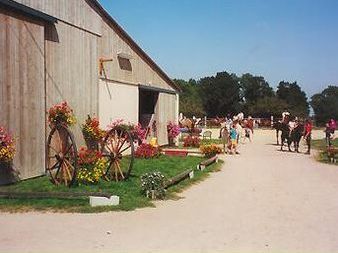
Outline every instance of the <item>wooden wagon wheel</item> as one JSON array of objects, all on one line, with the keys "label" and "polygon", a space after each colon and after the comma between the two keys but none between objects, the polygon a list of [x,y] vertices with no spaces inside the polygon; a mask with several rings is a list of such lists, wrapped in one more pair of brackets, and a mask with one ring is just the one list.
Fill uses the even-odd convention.
[{"label": "wooden wagon wheel", "polygon": [[127,130],[120,128],[116,128],[109,131],[104,139],[101,150],[104,157],[108,159],[108,163],[106,171],[104,176],[108,180],[116,180],[114,181],[124,180],[128,178],[131,172],[133,166],[134,156],[134,147],[133,140],[130,134]]},{"label": "wooden wagon wheel", "polygon": [[61,124],[59,124],[53,127],[48,137],[47,145],[46,150],[46,170],[52,182],[57,185],[63,184],[67,186],[73,185],[76,179],[77,167],[77,158],[78,156],[77,149],[73,134],[66,127]]}]

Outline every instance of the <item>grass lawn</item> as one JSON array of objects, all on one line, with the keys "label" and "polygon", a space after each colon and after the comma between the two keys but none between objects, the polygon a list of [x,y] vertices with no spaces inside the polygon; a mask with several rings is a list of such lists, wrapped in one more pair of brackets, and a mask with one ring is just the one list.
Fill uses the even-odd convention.
[{"label": "grass lawn", "polygon": [[[319,154],[318,159],[320,162],[329,163],[331,163],[330,162],[327,155],[326,150],[326,144],[325,139],[322,139],[318,140],[312,140],[311,145],[313,146],[311,147],[320,151]],[[338,138],[337,138],[333,140],[332,143],[335,147],[338,147]],[[335,165],[338,165],[336,162]]]},{"label": "grass lawn", "polygon": [[[67,212],[99,212],[117,210],[122,210],[126,211],[144,207],[154,206],[153,202],[149,199],[142,195],[140,185],[140,176],[146,172],[160,171],[168,179],[190,168],[196,168],[196,165],[204,159],[197,157],[174,157],[163,156],[153,159],[136,159],[133,168],[132,174],[128,180],[121,182],[107,182],[103,180],[96,185],[87,186],[83,185],[70,188],[63,186],[56,186],[51,183],[47,177],[42,177],[23,181],[13,185],[0,187],[0,191],[49,192],[105,192],[120,196],[120,205],[113,207],[90,207],[89,202],[87,198],[73,200],[59,199],[6,199],[0,198],[0,211],[18,212],[36,210]],[[188,186],[206,177],[210,171],[214,171],[220,169],[220,163],[211,166],[203,172],[195,171],[195,178],[192,180],[187,180],[178,185],[171,187],[167,193],[168,198],[177,198],[176,193]]]}]

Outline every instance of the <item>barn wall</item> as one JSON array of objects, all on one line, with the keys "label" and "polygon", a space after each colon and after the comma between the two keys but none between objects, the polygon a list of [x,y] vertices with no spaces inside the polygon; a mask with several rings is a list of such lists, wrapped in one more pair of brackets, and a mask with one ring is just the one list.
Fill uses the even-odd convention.
[{"label": "barn wall", "polygon": [[75,138],[78,144],[83,144],[83,139],[80,128],[85,119],[87,114],[98,115],[98,41],[99,37],[87,32],[68,25],[62,22],[58,22],[55,26],[46,26],[46,65],[47,109],[53,105],[62,101],[67,101],[74,110],[77,120],[77,124],[72,128],[75,134]]},{"label": "barn wall", "polygon": [[79,27],[83,29],[99,35],[101,34],[101,18],[91,6],[84,0],[17,0],[15,1],[55,17],[63,21]]},{"label": "barn wall", "polygon": [[138,87],[133,85],[129,85],[109,82],[101,79],[99,86],[99,98],[100,96],[99,104],[100,112],[99,114],[101,127],[105,129],[113,120],[119,119],[123,119],[127,123],[138,123],[138,106],[139,96]]},{"label": "barn wall", "polygon": [[178,97],[174,94],[160,93],[158,103],[156,109],[157,122],[158,136],[158,141],[159,145],[163,145],[168,144],[167,125],[170,121],[173,122],[177,123],[177,101]]},{"label": "barn wall", "polygon": [[[112,27],[107,24],[108,23],[103,22],[102,27],[102,36],[99,55],[103,58],[111,58],[114,60],[111,62],[107,62],[104,64],[107,76],[106,78],[117,81],[135,84],[146,84],[150,86],[162,88],[170,90],[174,90],[167,82],[163,80],[155,70],[141,58],[139,54],[130,47],[120,36],[120,35],[115,32]],[[118,53],[128,54],[132,56],[131,63],[132,67],[132,71],[122,70],[118,63]]]},{"label": "barn wall", "polygon": [[0,9],[0,125],[3,125],[12,132],[16,139],[16,143],[17,151],[14,163],[15,168],[20,172],[20,177],[23,179],[40,175],[44,173],[45,131],[45,107],[44,90],[45,86],[44,81],[44,28],[43,23],[37,22],[28,18]]}]

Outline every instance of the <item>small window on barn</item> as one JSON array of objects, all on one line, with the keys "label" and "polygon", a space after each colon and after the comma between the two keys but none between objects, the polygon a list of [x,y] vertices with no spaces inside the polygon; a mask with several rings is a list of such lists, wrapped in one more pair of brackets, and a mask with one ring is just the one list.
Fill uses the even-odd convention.
[{"label": "small window on barn", "polygon": [[131,55],[126,54],[122,53],[119,53],[118,56],[118,61],[119,65],[122,70],[131,71],[132,71],[131,59],[132,59]]}]

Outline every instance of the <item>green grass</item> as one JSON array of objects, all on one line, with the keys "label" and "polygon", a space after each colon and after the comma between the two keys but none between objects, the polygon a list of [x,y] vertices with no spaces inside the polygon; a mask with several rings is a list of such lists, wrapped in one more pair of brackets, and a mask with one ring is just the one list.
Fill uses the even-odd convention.
[{"label": "green grass", "polygon": [[[320,151],[318,156],[317,159],[318,161],[326,163],[330,163],[329,159],[326,152],[326,144],[325,139],[322,139],[318,140],[312,140],[311,142],[312,148]],[[333,145],[336,147],[338,147],[338,139],[336,139],[332,141],[332,145]],[[338,165],[337,162],[336,165]]]},{"label": "green grass", "polygon": [[218,145],[219,144],[223,144],[223,140],[221,139],[202,139],[200,143],[202,145],[209,145],[214,144]]},{"label": "green grass", "polygon": [[[133,169],[132,174],[128,180],[121,182],[107,182],[102,180],[96,185],[87,186],[83,185],[70,188],[63,186],[56,186],[51,183],[47,177],[43,177],[27,180],[13,185],[0,187],[0,191],[35,192],[33,191],[46,192],[105,192],[120,196],[120,205],[113,207],[90,207],[89,202],[87,198],[73,200],[57,199],[6,199],[0,198],[0,211],[18,212],[36,210],[64,212],[83,212],[87,213],[92,212],[115,211],[127,211],[138,208],[155,206],[151,200],[142,195],[140,188],[140,176],[145,173],[149,172],[158,171],[162,172],[166,178],[170,178],[190,168],[196,168],[196,165],[204,159],[197,157],[174,157],[162,156],[155,159],[136,159]],[[196,177],[192,180],[187,180],[175,186],[171,187],[168,191],[168,198],[176,198],[176,193],[196,182],[201,180],[207,176],[209,172],[219,168],[221,164],[214,164],[206,170],[202,172],[198,171],[194,172]]]}]

